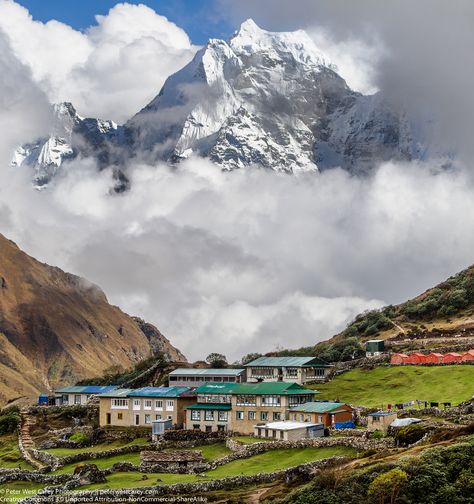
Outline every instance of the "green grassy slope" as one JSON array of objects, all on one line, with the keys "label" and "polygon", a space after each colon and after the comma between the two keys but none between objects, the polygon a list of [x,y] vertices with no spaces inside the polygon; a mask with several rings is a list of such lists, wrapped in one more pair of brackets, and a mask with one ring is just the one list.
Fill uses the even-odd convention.
[{"label": "green grassy slope", "polygon": [[474,366],[469,365],[433,366],[427,367],[417,366],[379,367],[371,370],[355,369],[342,374],[327,383],[313,386],[320,392],[317,399],[338,399],[343,402],[370,407],[378,407],[383,404],[405,402],[418,399],[430,401],[459,403],[471,398],[474,394]]}]

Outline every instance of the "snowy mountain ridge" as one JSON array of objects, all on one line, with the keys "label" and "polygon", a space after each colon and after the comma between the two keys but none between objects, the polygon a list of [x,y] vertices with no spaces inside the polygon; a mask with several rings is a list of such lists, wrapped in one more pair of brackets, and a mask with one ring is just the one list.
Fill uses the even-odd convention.
[{"label": "snowy mountain ridge", "polygon": [[338,166],[357,174],[368,172],[379,162],[391,159],[412,159],[421,156],[423,148],[414,137],[411,126],[404,113],[391,107],[380,94],[365,96],[351,90],[332,64],[304,31],[286,32],[270,32],[264,30],[248,19],[229,41],[211,39],[184,68],[169,77],[156,97],[123,126],[107,121],[80,117],[71,104],[60,104],[54,108],[55,119],[50,136],[22,146],[16,151],[13,162],[15,166],[33,166],[38,185],[47,184],[64,161],[77,156],[93,156],[97,159],[99,168],[112,164],[121,172],[126,172],[127,159],[136,158],[149,162],[163,161],[175,163],[194,155],[207,157],[223,169],[228,170],[254,165],[273,170],[291,173],[322,170]]}]

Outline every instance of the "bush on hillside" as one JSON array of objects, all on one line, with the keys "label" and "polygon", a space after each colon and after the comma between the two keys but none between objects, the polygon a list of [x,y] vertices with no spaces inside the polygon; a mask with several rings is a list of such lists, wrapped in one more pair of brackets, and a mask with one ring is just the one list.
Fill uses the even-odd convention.
[{"label": "bush on hillside", "polygon": [[21,418],[19,412],[14,409],[9,409],[0,416],[0,436],[3,435],[12,433],[17,431],[21,422]]}]

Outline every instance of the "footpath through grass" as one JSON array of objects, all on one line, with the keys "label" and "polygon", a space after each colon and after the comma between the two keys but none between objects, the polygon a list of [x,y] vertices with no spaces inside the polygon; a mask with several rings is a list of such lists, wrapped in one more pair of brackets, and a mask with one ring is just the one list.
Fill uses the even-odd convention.
[{"label": "footpath through grass", "polygon": [[89,485],[78,488],[77,490],[113,489],[151,486],[156,484],[167,485],[178,483],[200,482],[228,477],[244,475],[251,475],[276,471],[309,462],[338,455],[339,456],[355,457],[357,450],[347,447],[330,447],[326,448],[282,449],[273,450],[244,459],[236,460],[205,473],[201,476],[190,474],[168,474],[164,473],[154,474],[147,474],[145,480],[142,472],[115,473],[107,477],[107,483]]},{"label": "footpath through grass", "polygon": [[356,369],[343,373],[327,383],[313,386],[320,392],[316,398],[331,400],[337,399],[343,402],[370,407],[380,407],[384,405],[411,401],[417,399],[436,402],[449,402],[456,405],[472,397],[474,393],[474,365],[450,365],[448,366],[409,366],[377,367],[371,370]]}]

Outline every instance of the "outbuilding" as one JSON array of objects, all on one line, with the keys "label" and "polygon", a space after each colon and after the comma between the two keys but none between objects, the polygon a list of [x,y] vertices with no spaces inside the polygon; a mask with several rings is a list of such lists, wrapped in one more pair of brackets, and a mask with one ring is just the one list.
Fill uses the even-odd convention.
[{"label": "outbuilding", "polygon": [[405,364],[424,364],[425,362],[425,355],[421,353],[417,352],[416,352],[409,354],[406,360],[405,359]]},{"label": "outbuilding", "polygon": [[474,349],[472,349],[462,354],[461,359],[462,362],[473,361],[474,361]]},{"label": "outbuilding", "polygon": [[461,356],[459,353],[451,352],[443,355],[442,363],[452,363],[461,362]]},{"label": "outbuilding", "polygon": [[425,363],[428,364],[434,364],[441,363],[443,359],[443,354],[434,352],[431,353],[425,356]]},{"label": "outbuilding", "polygon": [[377,411],[379,412],[369,413],[367,417],[368,421],[367,427],[367,431],[372,432],[376,431],[380,431],[387,434],[388,429],[393,421],[397,419],[397,413],[392,411]]},{"label": "outbuilding", "polygon": [[353,417],[353,408],[347,404],[336,402],[312,401],[290,408],[289,415],[290,420],[304,422],[322,423],[326,427],[336,426],[334,424],[341,422],[343,423],[352,421]]},{"label": "outbuilding", "polygon": [[391,355],[391,358],[390,363],[394,365],[398,365],[403,364],[405,363],[407,358],[408,358],[408,355],[401,353],[395,353]]},{"label": "outbuilding", "polygon": [[297,422],[293,421],[280,421],[263,424],[259,424],[254,427],[254,434],[256,437],[263,438],[289,441],[307,438],[324,437],[324,425],[320,423]]}]

